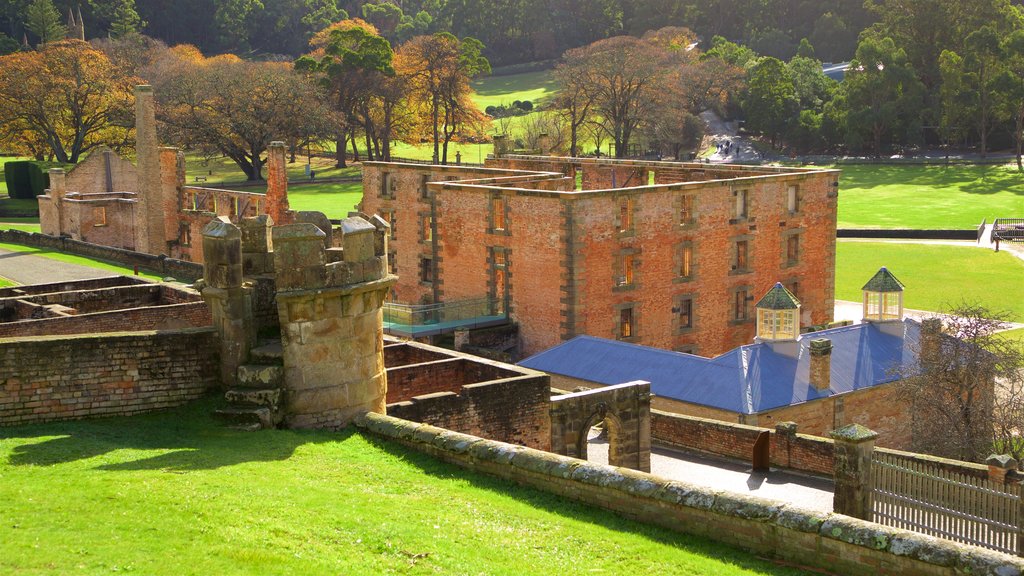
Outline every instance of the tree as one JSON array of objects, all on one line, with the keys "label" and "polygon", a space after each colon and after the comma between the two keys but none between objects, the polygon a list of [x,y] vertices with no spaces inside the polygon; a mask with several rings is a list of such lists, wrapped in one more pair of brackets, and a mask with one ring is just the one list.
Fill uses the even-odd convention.
[{"label": "tree", "polygon": [[943,332],[930,339],[928,324],[923,324],[920,342],[915,346],[920,362],[919,367],[906,367],[898,371],[903,378],[895,390],[897,397],[912,406],[911,416],[914,450],[967,461],[981,461],[994,451],[1009,452],[1019,459],[1024,453],[1020,425],[1024,420],[1024,357],[1013,341],[999,337],[998,331],[1007,327],[1006,315],[989,310],[980,305],[963,303],[941,318],[932,319]]},{"label": "tree", "polygon": [[[396,74],[393,64],[394,55],[388,41],[376,33],[375,27],[361,21],[349,21],[338,26],[332,27],[327,34],[314,37],[316,51],[295,61],[296,69],[316,77],[328,95],[331,106],[342,123],[337,132],[340,136],[336,141],[338,167],[345,166],[346,139],[350,139],[356,152],[356,129],[361,126],[367,141],[367,150],[372,160],[373,141],[378,143],[377,148],[380,153],[379,140],[371,108],[374,97],[384,93],[384,83]],[[389,92],[393,92],[397,87],[389,84]],[[390,135],[390,125],[385,132]],[[390,149],[386,143],[384,149]]]},{"label": "tree", "polygon": [[176,47],[170,51],[167,60],[156,64],[161,73],[153,78],[159,105],[158,117],[164,124],[166,137],[183,147],[200,150],[209,154],[220,153],[232,159],[251,181],[261,180],[267,146],[273,141],[299,142],[324,136],[332,131],[335,125],[315,86],[286,63],[266,63],[243,61],[231,55],[207,59],[192,47]]},{"label": "tree", "polygon": [[799,103],[791,74],[785,64],[776,58],[764,57],[751,70],[748,85],[748,92],[743,104],[748,128],[762,133],[768,136],[774,146],[781,135],[789,129],[799,115]]},{"label": "tree", "polygon": [[108,146],[118,151],[131,142],[132,111],[134,103],[133,88],[138,80],[119,71],[103,53],[80,41],[62,41],[47,44],[36,52],[20,52],[0,57],[0,147],[27,152],[34,156],[49,155],[61,163],[77,163],[82,155],[99,146]]},{"label": "tree", "polygon": [[586,81],[587,77],[585,71],[579,66],[580,62],[576,61],[562,61],[555,68],[554,77],[560,88],[553,103],[554,108],[559,111],[569,128],[569,153],[572,158],[580,154],[579,146],[580,130],[590,118],[590,113],[593,102],[593,93]]},{"label": "tree", "polygon": [[61,18],[59,13],[51,0],[33,0],[26,9],[25,15],[26,19],[25,24],[26,29],[34,34],[39,40],[40,45],[63,39],[66,33],[66,28],[61,23]]},{"label": "tree", "polygon": [[907,143],[917,137],[919,131],[924,89],[908,59],[906,53],[889,38],[878,40],[867,36],[858,46],[856,55],[841,87],[841,92],[844,97],[847,141],[853,148],[869,148],[876,156],[881,154],[883,147],[890,143]]},{"label": "tree", "polygon": [[571,50],[565,53],[566,65],[580,71],[579,82],[586,86],[592,100],[593,112],[604,120],[600,125],[608,129],[608,136],[614,143],[616,157],[626,157],[635,130],[651,111],[653,106],[653,96],[662,86],[661,82],[668,70],[659,64],[664,55],[654,42],[627,36],[619,36],[596,42],[585,47]]},{"label": "tree", "polygon": [[483,45],[474,38],[459,39],[449,33],[440,33],[429,36],[418,36],[401,46],[398,53],[401,73],[410,79],[410,97],[416,100],[429,116],[429,127],[433,144],[433,162],[447,163],[448,144],[461,129],[481,122],[484,116],[470,99],[470,80],[490,73],[490,63],[482,54]]},{"label": "tree", "polygon": [[1014,120],[1013,134],[1015,143],[1015,153],[1017,166],[1019,171],[1024,171],[1024,163],[1022,163],[1022,148],[1024,148],[1024,31],[1018,30],[1005,39],[1003,46],[1003,50],[1006,57],[1006,65],[1003,71],[993,82],[993,88],[1002,94],[1001,104],[1004,108],[1003,114]]},{"label": "tree", "polygon": [[12,53],[18,51],[20,47],[19,43],[12,38],[0,32],[0,56]]}]

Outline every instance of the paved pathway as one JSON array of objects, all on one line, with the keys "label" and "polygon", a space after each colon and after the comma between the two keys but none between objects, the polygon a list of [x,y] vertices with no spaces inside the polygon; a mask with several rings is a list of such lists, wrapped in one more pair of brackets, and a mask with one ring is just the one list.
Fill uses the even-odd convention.
[{"label": "paved pathway", "polygon": [[[805,508],[828,512],[833,511],[833,484],[830,480],[775,470],[765,473],[753,472],[748,464],[732,460],[707,457],[663,447],[653,447],[651,458],[651,473],[663,477],[721,490],[758,496],[767,499],[790,502]],[[588,442],[588,459],[593,462],[607,464],[608,442],[597,437],[598,431],[594,429]]]},{"label": "paved pathway", "polygon": [[0,249],[0,276],[20,284],[35,284],[87,279],[114,276],[116,272],[56,260],[23,252],[12,252]]}]

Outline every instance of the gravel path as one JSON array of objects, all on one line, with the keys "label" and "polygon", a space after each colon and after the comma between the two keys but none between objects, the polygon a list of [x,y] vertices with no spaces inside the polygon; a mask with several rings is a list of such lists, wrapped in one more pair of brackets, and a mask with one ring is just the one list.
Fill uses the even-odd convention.
[{"label": "gravel path", "polygon": [[0,250],[0,276],[20,284],[38,284],[116,276],[116,272],[64,262],[24,252],[15,252]]}]

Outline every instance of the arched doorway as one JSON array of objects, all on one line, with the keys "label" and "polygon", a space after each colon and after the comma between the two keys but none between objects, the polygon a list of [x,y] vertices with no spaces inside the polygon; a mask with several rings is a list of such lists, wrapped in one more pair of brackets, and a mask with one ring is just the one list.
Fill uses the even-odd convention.
[{"label": "arched doorway", "polygon": [[[624,384],[553,397],[551,401],[552,440],[552,452],[576,458],[594,460],[589,458],[591,450],[607,450],[607,464],[645,471],[650,471],[650,387],[648,382],[633,382]],[[603,429],[595,431],[598,424]],[[602,431],[605,438],[599,437]]]}]

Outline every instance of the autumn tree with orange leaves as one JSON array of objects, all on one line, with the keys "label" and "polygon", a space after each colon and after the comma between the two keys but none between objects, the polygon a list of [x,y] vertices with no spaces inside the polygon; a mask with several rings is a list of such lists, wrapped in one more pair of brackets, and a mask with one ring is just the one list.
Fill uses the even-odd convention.
[{"label": "autumn tree with orange leaves", "polygon": [[481,54],[484,45],[472,38],[459,39],[449,33],[439,33],[435,35],[414,37],[400,47],[397,55],[396,66],[400,74],[408,78],[410,83],[409,98],[411,107],[421,109],[428,122],[427,126],[433,146],[433,161],[447,164],[448,145],[461,130],[474,127],[484,122],[485,117],[470,98],[471,92],[470,81],[491,72],[489,61]]},{"label": "autumn tree with orange leaves", "polygon": [[51,157],[60,163],[77,163],[83,155],[100,146],[106,146],[119,151],[133,144],[133,88],[138,80],[119,71],[104,54],[83,42],[70,40],[46,44],[37,51],[19,52],[0,57],[0,148],[40,159]]}]

